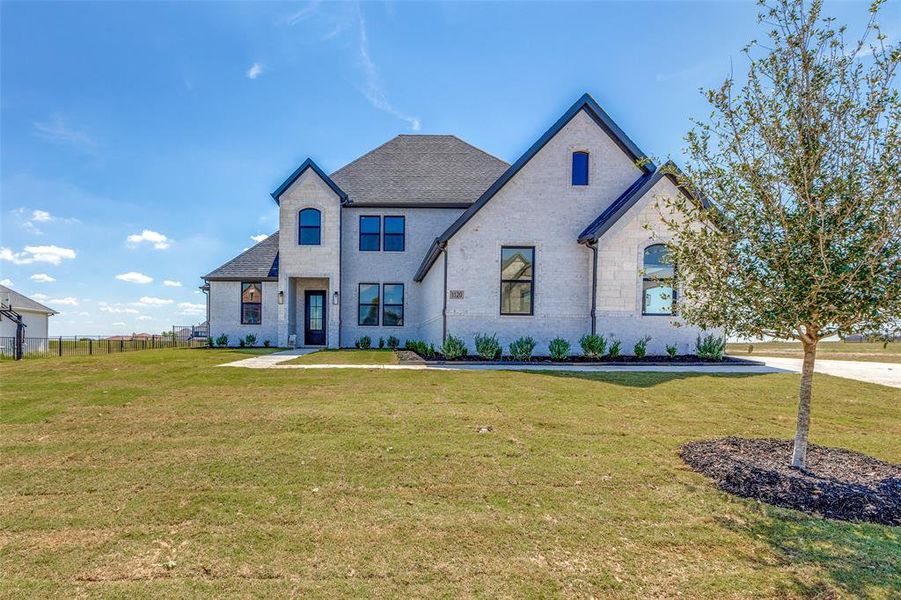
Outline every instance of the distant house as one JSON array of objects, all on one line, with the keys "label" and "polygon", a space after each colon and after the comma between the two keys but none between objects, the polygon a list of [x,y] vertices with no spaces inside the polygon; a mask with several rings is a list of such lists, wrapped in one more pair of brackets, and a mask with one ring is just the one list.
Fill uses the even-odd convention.
[{"label": "distant house", "polygon": [[308,159],[271,194],[279,209],[279,231],[204,276],[211,337],[225,334],[233,345],[249,334],[278,345],[351,347],[360,336],[425,340],[439,346],[448,335],[460,336],[471,346],[475,333],[496,333],[504,346],[520,336],[531,335],[537,342],[536,354],[546,354],[548,341],[557,336],[567,339],[576,350],[580,337],[590,332],[618,338],[627,352],[639,338],[652,336],[649,352],[661,354],[669,343],[683,353],[691,351],[699,330],[679,321],[673,268],[664,252],[669,235],[656,205],[658,198],[682,194],[701,203],[678,179],[675,165],[656,166],[590,96],[585,94],[513,164],[509,164],[451,135],[400,135],[329,175]]},{"label": "distant house", "polygon": [[11,341],[16,337],[17,325],[13,315],[7,311],[11,311],[20,316],[25,327],[24,337],[36,339],[28,344],[29,349],[35,351],[42,351],[46,350],[49,317],[58,313],[58,312],[5,286],[0,285],[0,304],[3,308],[0,312],[0,343],[5,348],[12,345]]}]

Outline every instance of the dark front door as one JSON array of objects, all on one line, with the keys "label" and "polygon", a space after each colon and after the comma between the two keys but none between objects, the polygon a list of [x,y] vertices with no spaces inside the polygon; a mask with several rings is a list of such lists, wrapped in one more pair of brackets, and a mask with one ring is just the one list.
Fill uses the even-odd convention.
[{"label": "dark front door", "polygon": [[326,316],[325,291],[314,291],[306,290],[305,295],[304,338],[304,345],[326,345],[326,332],[325,328]]}]

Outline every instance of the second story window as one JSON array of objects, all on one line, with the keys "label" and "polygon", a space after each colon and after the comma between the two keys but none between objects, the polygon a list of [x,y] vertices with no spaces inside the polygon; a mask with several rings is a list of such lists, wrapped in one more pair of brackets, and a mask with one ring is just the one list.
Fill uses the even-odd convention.
[{"label": "second story window", "polygon": [[582,151],[577,151],[572,154],[572,185],[577,186],[587,186],[589,183],[589,153]]},{"label": "second story window", "polygon": [[380,251],[381,218],[378,216],[361,216],[359,226],[360,235],[359,236],[359,251]]},{"label": "second story window", "polygon": [[310,208],[299,211],[299,222],[298,245],[321,245],[321,214],[319,210]]},{"label": "second story window", "polygon": [[388,251],[403,252],[405,249],[405,216],[384,216],[384,237],[383,250]]}]

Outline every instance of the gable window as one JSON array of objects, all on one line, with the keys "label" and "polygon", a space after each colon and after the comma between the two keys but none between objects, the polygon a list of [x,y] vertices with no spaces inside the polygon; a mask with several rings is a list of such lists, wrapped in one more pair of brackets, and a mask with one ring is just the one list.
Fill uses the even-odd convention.
[{"label": "gable window", "polygon": [[299,228],[298,241],[299,245],[321,245],[321,214],[319,210],[310,208],[299,211]]},{"label": "gable window", "polygon": [[379,322],[379,310],[380,284],[376,283],[360,283],[358,291],[358,325],[363,326],[378,326]]},{"label": "gable window", "polygon": [[534,247],[520,247],[506,246],[501,249],[501,274],[500,291],[501,299],[500,314],[505,315],[533,315],[534,283]]},{"label": "gable window", "polygon": [[405,216],[384,216],[384,235],[383,250],[388,251],[403,252],[405,249]]},{"label": "gable window", "polygon": [[672,315],[674,311],[675,297],[675,292],[673,288],[674,270],[666,251],[666,246],[662,244],[656,244],[645,248],[643,256],[643,271],[642,286],[643,290],[642,315]]},{"label": "gable window", "polygon": [[380,251],[381,218],[378,216],[361,216],[359,226],[360,233],[359,236],[359,251]]},{"label": "gable window", "polygon": [[572,185],[577,186],[587,186],[589,182],[589,152],[577,151],[572,154]]},{"label": "gable window", "polygon": [[262,317],[261,304],[262,295],[261,292],[261,283],[257,282],[241,282],[241,323],[255,325],[261,324],[261,315]]},{"label": "gable window", "polygon": [[397,283],[385,283],[383,286],[383,307],[382,326],[403,326],[404,322],[404,285]]}]

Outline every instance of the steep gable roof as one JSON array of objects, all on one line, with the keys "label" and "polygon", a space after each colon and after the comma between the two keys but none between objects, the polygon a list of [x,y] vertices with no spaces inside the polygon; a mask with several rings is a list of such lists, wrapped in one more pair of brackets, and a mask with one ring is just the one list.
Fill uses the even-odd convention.
[{"label": "steep gable roof", "polygon": [[618,198],[605,209],[578,237],[578,243],[595,242],[617,222],[631,208],[664,177],[669,178],[683,194],[698,201],[706,208],[710,208],[711,204],[705,198],[699,198],[688,188],[684,184],[684,177],[681,172],[671,160],[652,173],[643,175],[638,179]]},{"label": "steep gable roof", "polygon": [[271,193],[271,195],[278,205],[281,195],[308,169],[312,169],[339,197],[342,202],[346,201],[348,195],[328,176],[321,169],[311,158],[307,158],[276,190]]},{"label": "steep gable roof", "polygon": [[414,277],[414,281],[421,282],[437,258],[440,249],[511,179],[556,135],[581,111],[585,111],[636,164],[646,174],[653,173],[656,167],[650,159],[625,133],[599,105],[590,94],[586,93],[578,100],[512,165],[483,193],[475,203],[471,206],[434,241]]},{"label": "steep gable roof", "polygon": [[14,311],[21,310],[44,313],[49,315],[58,314],[58,312],[24,295],[19,293],[4,285],[0,285],[0,295],[4,296],[9,295],[9,304]]},{"label": "steep gable roof", "polygon": [[277,279],[278,275],[279,232],[276,232],[203,277],[206,280],[270,279]]},{"label": "steep gable roof", "polygon": [[468,207],[509,167],[507,163],[451,135],[404,135],[397,136],[333,173],[332,178],[348,195],[349,205],[444,206]]}]

